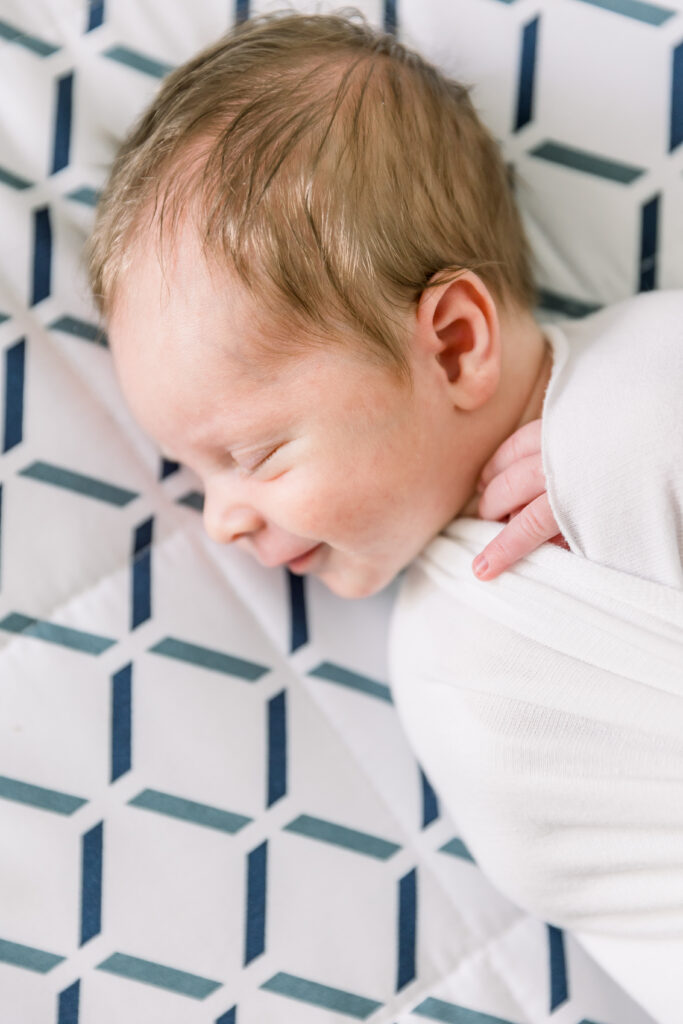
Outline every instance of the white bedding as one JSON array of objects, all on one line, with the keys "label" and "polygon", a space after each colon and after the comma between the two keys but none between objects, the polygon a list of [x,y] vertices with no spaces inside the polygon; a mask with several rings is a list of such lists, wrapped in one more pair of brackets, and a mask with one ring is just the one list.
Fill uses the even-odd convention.
[{"label": "white bedding", "polygon": [[[370,600],[344,603],[316,582],[261,568],[237,550],[220,549],[202,533],[197,482],[186,469],[166,466],[125,410],[87,291],[81,256],[97,193],[119,142],[166,72],[226,29],[244,5],[215,0],[0,1],[0,408],[4,435],[0,460],[0,1020],[13,1024],[325,1024],[354,1020],[399,1024],[422,1019],[469,1024],[646,1024],[650,1019],[570,936],[525,913],[500,894],[472,861],[454,824],[421,770],[389,697],[385,647],[396,584]],[[397,20],[399,36],[475,86],[474,102],[504,147],[537,258],[546,317],[588,310],[649,287],[681,287],[682,245],[680,46],[683,33],[680,5],[494,0],[368,0],[360,6],[376,24]]]}]

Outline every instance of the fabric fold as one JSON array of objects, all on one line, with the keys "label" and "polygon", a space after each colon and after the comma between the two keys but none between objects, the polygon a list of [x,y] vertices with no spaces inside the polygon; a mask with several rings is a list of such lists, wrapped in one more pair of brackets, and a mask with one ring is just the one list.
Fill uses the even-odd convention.
[{"label": "fabric fold", "polygon": [[[393,612],[389,640],[389,663],[392,692],[403,726],[422,766],[483,871],[500,890],[523,909],[552,924],[570,929],[602,966],[662,1024],[680,1020],[683,979],[667,973],[683,958],[683,591],[598,564],[548,543],[493,581],[481,582],[472,574],[471,560],[502,529],[501,524],[461,517],[433,540],[406,571]],[[634,957],[642,959],[642,970],[633,971]]]}]

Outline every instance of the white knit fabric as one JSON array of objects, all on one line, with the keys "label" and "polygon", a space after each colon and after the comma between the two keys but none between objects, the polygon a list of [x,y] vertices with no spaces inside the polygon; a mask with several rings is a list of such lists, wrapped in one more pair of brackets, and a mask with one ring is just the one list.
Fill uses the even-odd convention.
[{"label": "white knit fabric", "polygon": [[543,408],[543,447],[544,467],[551,508],[572,551],[596,562],[675,587],[683,587],[683,289],[644,293],[581,319],[542,327],[554,351],[553,369]]},{"label": "white knit fabric", "polygon": [[681,334],[683,291],[643,296],[570,325],[544,327],[553,345],[555,361],[544,408],[544,462],[551,478],[553,506],[572,552],[547,543],[492,582],[479,582],[470,570],[473,557],[501,530],[501,524],[469,518],[457,519],[425,548],[403,577],[390,628],[389,665],[394,700],[408,736],[425,771],[482,869],[506,895],[540,919],[570,929],[610,974],[661,1024],[680,1024],[683,993],[683,589],[681,585]]}]

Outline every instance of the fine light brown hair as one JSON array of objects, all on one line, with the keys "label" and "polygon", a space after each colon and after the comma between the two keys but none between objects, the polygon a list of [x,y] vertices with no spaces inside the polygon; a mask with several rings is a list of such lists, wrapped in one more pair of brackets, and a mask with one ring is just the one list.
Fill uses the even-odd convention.
[{"label": "fine light brown hair", "polygon": [[469,96],[472,87],[449,78],[389,34],[374,30],[356,8],[346,8],[325,16],[279,11],[247,20],[166,77],[158,93],[121,146],[101,198],[87,252],[91,288],[101,314],[108,317],[132,257],[135,240],[154,226],[160,247],[174,240],[181,217],[192,215],[207,259],[236,274],[258,303],[259,357],[272,357],[330,342],[361,347],[370,358],[410,385],[405,314],[416,309],[423,290],[472,270],[480,276],[499,305],[507,309],[531,310],[536,300],[531,254],[499,147],[476,113]]}]

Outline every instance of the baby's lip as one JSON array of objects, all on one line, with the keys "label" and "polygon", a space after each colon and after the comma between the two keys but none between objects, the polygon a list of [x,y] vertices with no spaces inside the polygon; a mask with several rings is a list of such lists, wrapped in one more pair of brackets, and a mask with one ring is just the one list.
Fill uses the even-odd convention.
[{"label": "baby's lip", "polygon": [[287,564],[291,572],[297,573],[306,571],[304,567],[308,565],[308,557],[317,553],[322,546],[322,542],[302,554],[295,559],[289,561]]},{"label": "baby's lip", "polygon": [[275,561],[260,560],[265,567],[280,567],[288,564],[304,556],[320,546],[320,543],[318,543],[296,552],[290,554],[284,558],[279,559]]}]

